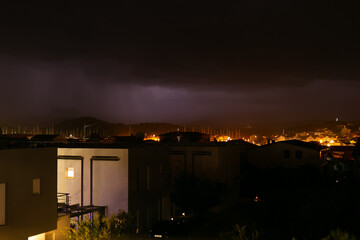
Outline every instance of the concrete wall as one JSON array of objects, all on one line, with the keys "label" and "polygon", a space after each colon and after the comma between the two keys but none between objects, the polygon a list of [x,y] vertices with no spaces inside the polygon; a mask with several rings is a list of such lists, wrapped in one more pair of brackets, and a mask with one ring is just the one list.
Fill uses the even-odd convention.
[{"label": "concrete wall", "polygon": [[220,164],[219,169],[220,173],[220,179],[230,184],[234,182],[234,180],[238,178],[240,174],[240,168],[241,166],[240,161],[242,160],[244,151],[245,151],[242,145],[232,145],[228,144],[230,145],[226,145],[219,147],[219,154]]},{"label": "concrete wall", "polygon": [[[300,166],[307,165],[320,166],[320,158],[319,151],[314,149],[306,148],[295,145],[284,143],[276,143],[274,144],[268,145],[251,150],[248,153],[248,159],[251,164],[258,167],[267,167],[282,166],[288,168],[295,168]],[[291,153],[289,158],[284,158],[284,151],[287,150]],[[302,151],[302,158],[296,158],[296,151]]]},{"label": "concrete wall", "polygon": [[[101,157],[97,160],[93,162],[93,191],[92,195],[93,199],[93,205],[100,206],[108,206],[108,215],[115,214],[121,209],[122,210],[128,211],[128,149],[114,149],[92,148],[58,148],[58,156],[66,156],[70,159],[58,159],[58,192],[69,193],[71,198],[71,204],[81,204],[81,160],[71,160],[72,155],[75,159],[79,156],[83,158],[83,206],[90,205],[91,201],[90,193],[91,187],[90,181],[91,173],[91,160],[94,156],[110,157],[108,156],[119,157],[118,161],[101,160]],[[65,169],[70,167],[75,169],[75,175],[73,179],[69,179],[65,177]]]},{"label": "concrete wall", "polygon": [[182,170],[186,168],[186,174],[192,174],[198,178],[217,180],[221,181],[227,184],[227,188],[228,190],[226,202],[223,204],[229,206],[237,202],[239,193],[239,189],[237,180],[240,174],[240,161],[245,150],[243,144],[217,144],[207,145],[195,145],[171,146],[169,153],[170,173],[173,185],[177,178],[185,171]]},{"label": "concrete wall", "polygon": [[67,240],[66,235],[64,234],[66,229],[70,227],[70,215],[65,215],[63,216],[59,216],[58,218],[57,225],[57,229],[46,233],[45,240]]},{"label": "concrete wall", "polygon": [[171,208],[170,200],[168,196],[170,187],[169,177],[168,150],[167,148],[156,145],[152,145],[148,146],[140,146],[129,149],[129,212],[135,217],[139,230],[145,230],[159,220],[169,220],[171,216],[170,212]]},{"label": "concrete wall", "polygon": [[240,172],[240,161],[243,157],[246,145],[242,144],[210,144],[204,145],[200,144],[186,145],[174,145],[169,148],[169,158],[171,174],[174,179],[184,173],[184,169],[186,168],[186,173],[193,174],[197,177],[223,181],[229,183],[239,176]]},{"label": "concrete wall", "polygon": [[[58,162],[58,171],[57,175],[58,187],[58,193],[71,193],[70,204],[77,204],[81,205],[81,160],[65,160],[59,159]],[[74,178],[72,179],[67,179],[65,176],[65,172],[66,168],[73,168],[74,170]]]},{"label": "concrete wall", "polygon": [[[57,192],[56,181],[57,163],[56,165],[57,152],[55,148],[53,149],[24,149],[0,150],[0,183],[6,183],[6,226],[0,226],[0,239],[13,240],[28,239],[28,237],[36,235],[56,229],[57,217]],[[33,178],[40,178],[40,195],[33,195]]]},{"label": "concrete wall", "polygon": [[187,145],[183,146],[179,145],[180,146],[171,146],[169,152],[169,162],[171,170],[172,182],[179,176],[184,172],[183,168],[187,174],[194,174],[194,176],[202,178],[219,179],[220,177],[219,169],[220,165],[219,152],[219,148],[216,146],[195,146]]}]

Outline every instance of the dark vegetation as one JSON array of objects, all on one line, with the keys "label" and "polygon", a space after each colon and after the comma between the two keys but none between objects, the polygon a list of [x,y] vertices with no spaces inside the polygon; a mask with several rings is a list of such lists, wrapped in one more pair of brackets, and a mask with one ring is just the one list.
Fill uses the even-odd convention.
[{"label": "dark vegetation", "polygon": [[115,240],[123,239],[128,236],[135,232],[135,224],[133,216],[121,210],[115,215],[110,216],[110,218],[95,216],[91,222],[89,218],[82,219],[76,222],[76,224],[67,229],[63,233],[67,240],[106,240],[110,239]]},{"label": "dark vegetation", "polygon": [[176,181],[174,185],[174,189],[170,196],[173,202],[185,212],[198,215],[202,215],[207,214],[210,209],[220,204],[226,193],[226,184],[219,181],[207,179],[200,179],[193,176],[184,174],[179,178]]},{"label": "dark vegetation", "polygon": [[[360,216],[360,181],[357,177],[349,175],[339,178],[322,173],[318,168],[307,166],[294,169],[287,169],[280,167],[269,169],[259,169],[248,165],[243,168],[242,178],[239,182],[241,196],[234,204],[234,206],[219,212],[210,211],[213,207],[221,204],[228,194],[225,186],[218,182],[197,179],[190,176],[184,176],[177,181],[172,196],[173,201],[183,209],[192,212],[196,220],[190,220],[194,226],[190,235],[207,236],[212,237],[221,235],[222,239],[325,239],[347,239],[334,237],[330,234],[350,234],[348,239],[354,239],[353,235],[360,236],[359,220]],[[245,238],[233,238],[239,235],[243,234]],[[245,231],[242,226],[246,226],[247,233],[238,231]],[[234,235],[234,227],[238,226]]]},{"label": "dark vegetation", "polygon": [[[340,179],[321,173],[319,169],[310,166],[306,166],[295,169],[285,169],[280,167],[271,169],[257,169],[249,166],[244,170],[246,174],[240,183],[240,186],[243,199],[249,199],[249,201],[238,205],[237,214],[232,220],[241,225],[246,225],[259,232],[260,239],[290,239],[294,237],[297,239],[320,239],[328,235],[331,230],[339,228],[360,237],[360,230],[358,227],[360,212],[360,202],[359,179],[349,176]],[[258,201],[251,200],[258,196]]]}]

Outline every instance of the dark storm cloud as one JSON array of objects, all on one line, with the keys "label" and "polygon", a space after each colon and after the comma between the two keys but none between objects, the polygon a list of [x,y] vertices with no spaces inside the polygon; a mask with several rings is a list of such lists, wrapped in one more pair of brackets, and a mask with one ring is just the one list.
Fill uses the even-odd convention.
[{"label": "dark storm cloud", "polygon": [[[331,1],[230,1],[223,3],[212,1],[119,1],[110,5],[98,2],[82,2],[62,1],[58,3],[51,2],[41,5],[31,2],[4,3],[0,11],[0,27],[3,33],[0,42],[0,67],[1,89],[7,89],[1,97],[1,108],[9,115],[19,116],[38,115],[46,116],[67,115],[91,115],[113,121],[169,120],[182,121],[199,118],[216,118],[221,120],[225,118],[229,121],[268,117],[281,119],[285,117],[291,119],[298,118],[331,117],[329,103],[352,118],[351,110],[346,103],[360,100],[355,91],[359,86],[359,36],[356,30],[359,23],[356,10],[350,1],[337,2]],[[297,110],[290,111],[295,105]]]},{"label": "dark storm cloud", "polygon": [[332,81],[318,80],[302,86],[290,86],[253,88],[244,86],[230,91],[220,87],[216,89],[193,87],[173,87],[173,85],[153,85],[128,82],[100,81],[101,75],[97,75],[92,78],[83,73],[77,62],[68,61],[56,64],[39,63],[16,65],[2,64],[0,73],[2,77],[1,88],[4,92],[0,96],[2,117],[13,116],[22,118],[26,116],[32,120],[47,117],[88,115],[111,121],[133,122],[142,121],[161,121],[184,122],[196,119],[212,119],[224,122],[232,123],[236,122],[270,120],[274,121],[283,119],[292,120],[312,118],[331,118],[338,116],[354,119],[360,117],[352,106],[360,100],[357,90],[360,86],[359,82],[347,81],[340,83]]},{"label": "dark storm cloud", "polygon": [[[80,4],[65,1],[61,4],[49,4],[40,8],[29,3],[18,5],[14,4],[4,11],[5,37],[13,48],[20,47],[20,54],[26,53],[51,60],[58,60],[79,58],[86,63],[90,61],[99,65],[96,69],[102,76],[105,72],[111,75],[120,73],[116,69],[124,65],[131,66],[131,73],[142,83],[157,81],[162,84],[168,81],[186,83],[192,77],[197,79],[201,84],[206,81],[227,83],[231,85],[238,82],[242,83],[267,82],[269,78],[275,84],[294,84],[317,78],[338,79],[345,74],[347,79],[352,79],[358,76],[358,70],[353,68],[357,63],[358,37],[355,30],[359,22],[356,13],[347,2],[337,3],[330,1],[288,1],[230,1],[221,5],[215,1],[192,3],[185,1],[124,1],[110,6],[103,4],[88,2]],[[112,60],[104,64],[100,62],[103,58]]]}]

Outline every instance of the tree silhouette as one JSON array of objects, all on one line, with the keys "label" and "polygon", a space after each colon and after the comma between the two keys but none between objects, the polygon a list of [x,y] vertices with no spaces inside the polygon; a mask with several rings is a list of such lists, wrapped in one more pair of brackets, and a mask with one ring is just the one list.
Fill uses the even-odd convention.
[{"label": "tree silhouette", "polygon": [[226,192],[226,184],[219,181],[214,181],[207,179],[203,179],[197,178],[193,176],[187,175],[183,175],[175,181],[173,192],[170,195],[173,202],[184,211],[188,211],[201,214],[220,204]]}]

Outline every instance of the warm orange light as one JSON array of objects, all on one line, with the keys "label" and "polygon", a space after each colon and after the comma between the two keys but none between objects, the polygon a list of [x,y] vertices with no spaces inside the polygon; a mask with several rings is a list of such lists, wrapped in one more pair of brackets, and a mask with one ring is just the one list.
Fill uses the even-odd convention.
[{"label": "warm orange light", "polygon": [[45,240],[45,233],[42,233],[37,235],[29,237],[28,236],[28,240]]},{"label": "warm orange light", "polygon": [[65,177],[71,179],[75,178],[74,177],[74,168],[66,168],[65,173]]},{"label": "warm orange light", "polygon": [[145,141],[149,141],[150,140],[159,142],[160,140],[160,138],[154,134],[155,135],[150,135],[145,137],[143,140]]},{"label": "warm orange light", "polygon": [[218,135],[220,136],[215,137],[218,142],[226,142],[231,140],[230,136],[222,135]]}]

